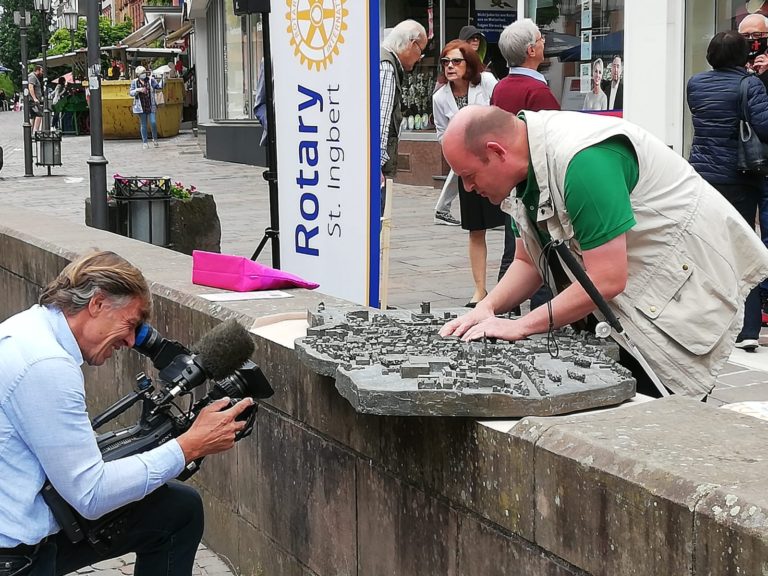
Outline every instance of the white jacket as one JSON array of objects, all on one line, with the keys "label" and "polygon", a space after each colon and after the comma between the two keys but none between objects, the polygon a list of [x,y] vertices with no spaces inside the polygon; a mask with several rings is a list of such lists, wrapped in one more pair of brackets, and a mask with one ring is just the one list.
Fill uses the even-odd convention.
[{"label": "white jacket", "polygon": [[[626,233],[628,268],[628,281],[624,291],[609,303],[621,322],[624,329],[664,384],[677,393],[700,395],[711,391],[717,374],[727,360],[742,324],[744,301],[748,292],[768,275],[768,251],[756,234],[727,200],[696,173],[687,161],[649,133],[621,119],[571,112],[525,112],[532,165],[539,188],[538,221],[554,240],[569,241],[569,246],[579,259],[581,252],[564,202],[564,181],[567,168],[574,155],[585,148],[616,135],[626,136],[635,149],[639,165],[639,179],[629,198],[637,224]],[[537,262],[542,249],[535,228],[527,219],[525,208],[518,198],[511,197],[502,202],[502,208],[513,216],[532,261]]]},{"label": "white jacket", "polygon": [[[459,110],[449,84],[445,84],[438,89],[433,94],[433,116],[438,138],[441,142],[443,134],[447,127],[450,120]],[[483,72],[481,75],[481,81],[478,85],[474,86],[470,84],[468,92],[468,104],[488,105],[494,88],[498,81],[490,72]]]}]

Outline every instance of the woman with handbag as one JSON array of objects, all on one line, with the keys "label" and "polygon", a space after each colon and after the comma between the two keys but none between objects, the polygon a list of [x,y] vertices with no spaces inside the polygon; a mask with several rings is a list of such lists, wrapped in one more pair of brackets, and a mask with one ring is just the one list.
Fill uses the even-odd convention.
[{"label": "woman with handbag", "polygon": [[140,122],[140,130],[144,149],[148,149],[148,132],[147,123],[150,123],[154,147],[158,147],[157,135],[156,118],[157,103],[156,96],[157,91],[161,90],[161,85],[153,78],[148,73],[144,66],[138,66],[135,71],[137,78],[133,79],[130,86],[129,93],[134,99],[132,110],[134,114],[138,115]]},{"label": "woman with handbag", "polygon": [[[749,49],[747,40],[734,30],[716,34],[707,48],[707,60],[713,69],[693,76],[687,84],[687,101],[693,117],[694,134],[689,160],[696,171],[725,197],[754,229],[764,174],[739,168],[739,159],[743,154],[743,145],[740,140],[740,131],[746,121],[761,141],[768,142],[768,95],[761,79],[745,70]],[[759,346],[758,341],[761,325],[760,293],[756,287],[748,296],[745,304],[743,328],[736,341],[737,347],[754,352]]]},{"label": "woman with handbag", "polygon": [[[489,105],[491,95],[498,80],[489,72],[485,72],[484,67],[477,53],[466,41],[454,40],[445,45],[441,53],[440,62],[443,71],[438,81],[442,86],[433,93],[433,113],[438,139],[442,139],[443,134],[450,120],[459,109],[469,104]],[[451,171],[447,179],[455,178],[458,182],[462,229],[469,231],[469,256],[474,284],[474,293],[466,306],[472,307],[486,296],[487,257],[486,230],[492,228],[504,225],[504,216],[499,207],[492,204],[488,199],[466,191],[461,180]]]}]

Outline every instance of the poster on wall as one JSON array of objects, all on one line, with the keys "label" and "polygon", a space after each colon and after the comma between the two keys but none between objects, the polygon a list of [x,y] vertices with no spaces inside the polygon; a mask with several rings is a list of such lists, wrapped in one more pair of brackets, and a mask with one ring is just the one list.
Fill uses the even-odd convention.
[{"label": "poster on wall", "polygon": [[270,16],[276,126],[281,268],[321,285],[317,291],[360,304],[376,306],[379,300],[379,179],[378,118],[379,2],[338,0],[286,0],[274,3]]},{"label": "poster on wall", "polygon": [[592,34],[591,30],[586,30],[581,32],[581,60],[588,60],[592,58]]},{"label": "poster on wall", "polygon": [[513,22],[517,19],[516,0],[475,0],[475,8],[476,24],[477,28],[483,31],[486,36],[487,41],[493,43],[498,42],[500,34],[506,26]]},{"label": "poster on wall", "polygon": [[582,4],[581,19],[581,29],[587,29],[592,28],[592,13],[591,2],[585,2]]}]

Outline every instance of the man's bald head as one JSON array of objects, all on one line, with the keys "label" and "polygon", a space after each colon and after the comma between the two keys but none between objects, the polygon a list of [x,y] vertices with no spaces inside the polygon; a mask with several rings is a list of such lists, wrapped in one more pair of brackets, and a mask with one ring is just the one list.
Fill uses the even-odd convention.
[{"label": "man's bald head", "polygon": [[768,19],[760,13],[754,13],[746,16],[739,25],[738,30],[739,34],[762,33],[768,33]]},{"label": "man's bald head", "polygon": [[461,177],[465,188],[487,198],[494,204],[500,204],[518,183],[525,179],[528,169],[528,151],[527,132],[524,122],[514,115],[494,106],[480,106],[476,105],[463,107],[451,120],[442,140],[444,156],[456,174]]},{"label": "man's bald head", "polygon": [[464,153],[468,152],[482,159],[487,158],[486,143],[491,140],[508,140],[513,136],[517,119],[514,115],[494,106],[470,105],[464,107],[452,118],[443,138],[444,148],[456,143],[461,143]]}]

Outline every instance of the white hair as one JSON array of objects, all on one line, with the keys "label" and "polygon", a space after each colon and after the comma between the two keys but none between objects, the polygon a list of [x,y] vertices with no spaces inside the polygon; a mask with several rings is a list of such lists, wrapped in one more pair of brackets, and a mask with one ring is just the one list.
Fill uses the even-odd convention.
[{"label": "white hair", "polygon": [[426,38],[426,32],[423,26],[414,20],[405,20],[396,25],[386,36],[382,42],[382,47],[389,50],[394,53],[398,54],[406,50],[411,43],[422,38]]},{"label": "white hair", "polygon": [[742,28],[745,22],[746,22],[750,19],[760,19],[760,23],[762,30],[768,32],[768,18],[760,13],[755,13],[746,15],[739,25],[738,30],[739,33],[742,33]]},{"label": "white hair", "polygon": [[502,32],[499,39],[498,46],[501,53],[510,67],[522,65],[527,57],[527,52],[529,47],[535,45],[539,33],[539,29],[533,21],[527,17],[516,21],[508,25]]}]

